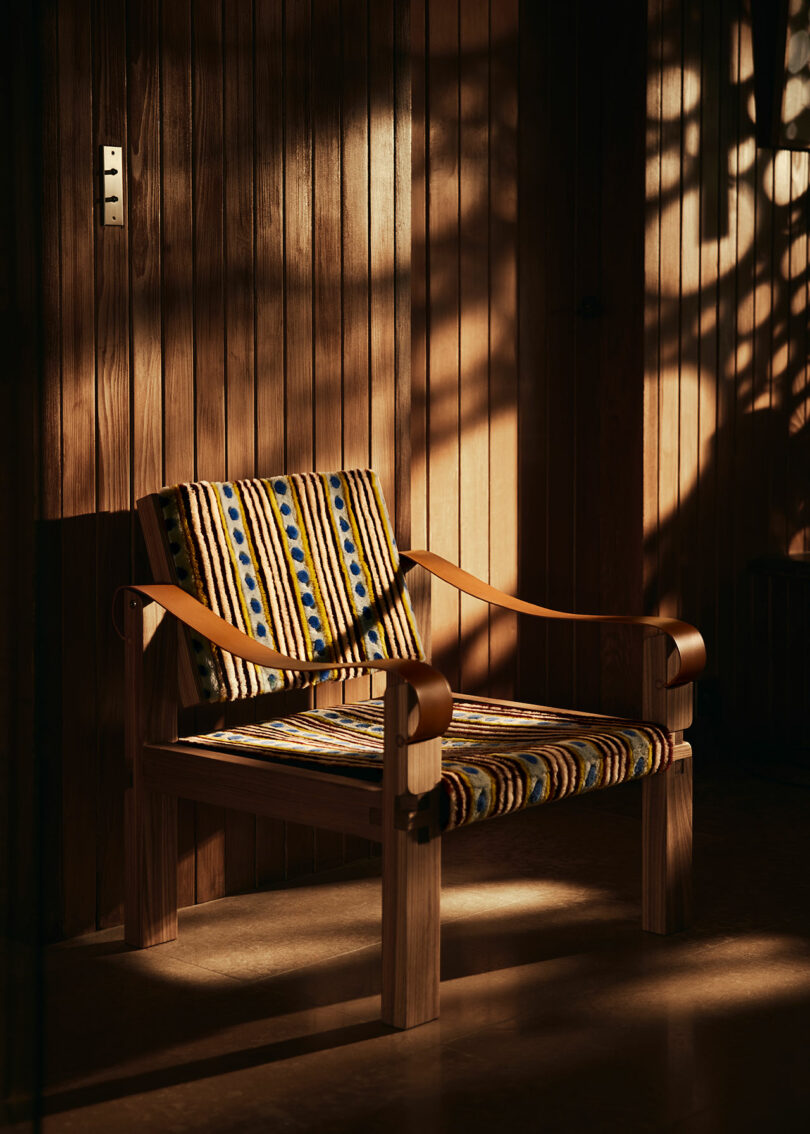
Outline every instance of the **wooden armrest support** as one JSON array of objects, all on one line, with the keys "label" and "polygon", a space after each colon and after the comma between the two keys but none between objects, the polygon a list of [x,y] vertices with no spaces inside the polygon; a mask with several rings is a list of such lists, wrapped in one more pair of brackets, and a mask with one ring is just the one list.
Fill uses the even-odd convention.
[{"label": "wooden armrest support", "polygon": [[443,735],[452,718],[452,696],[447,679],[437,670],[418,659],[386,659],[345,663],[335,662],[316,662],[291,658],[264,646],[223,619],[179,587],[172,584],[153,584],[149,585],[130,585],[119,590],[135,592],[150,601],[154,601],[185,624],[227,652],[264,667],[303,672],[325,671],[380,670],[396,673],[413,688],[418,714],[415,726],[408,736],[408,742],[420,741]]},{"label": "wooden armrest support", "polygon": [[423,567],[432,574],[465,593],[495,605],[518,612],[548,619],[594,623],[617,623],[650,627],[669,636],[677,649],[680,661],[679,668],[666,684],[668,688],[689,683],[703,670],[706,660],[706,652],[702,636],[695,627],[675,619],[651,616],[611,615],[595,615],[559,612],[515,598],[479,579],[434,553],[424,550],[408,550],[400,555]]}]

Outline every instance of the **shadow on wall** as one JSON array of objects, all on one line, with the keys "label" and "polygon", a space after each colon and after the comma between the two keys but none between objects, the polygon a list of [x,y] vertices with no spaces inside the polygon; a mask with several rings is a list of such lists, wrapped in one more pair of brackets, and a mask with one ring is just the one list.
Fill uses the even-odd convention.
[{"label": "shadow on wall", "polygon": [[808,154],[757,149],[755,140],[753,60],[750,25],[743,2],[719,5],[687,1],[663,4],[649,27],[647,191],[647,395],[659,420],[657,482],[647,488],[646,606],[679,613],[702,628],[709,649],[705,708],[728,719],[742,706],[746,685],[745,646],[749,620],[746,568],[752,559],[767,554],[800,554],[810,551],[810,454],[808,355]]}]

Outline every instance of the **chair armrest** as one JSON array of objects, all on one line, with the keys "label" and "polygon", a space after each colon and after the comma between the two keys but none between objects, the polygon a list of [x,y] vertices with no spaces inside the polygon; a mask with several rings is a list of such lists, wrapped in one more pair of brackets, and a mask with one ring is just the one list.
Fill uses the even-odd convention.
[{"label": "chair armrest", "polygon": [[414,659],[386,659],[345,663],[335,662],[316,662],[291,658],[264,646],[223,619],[179,587],[172,584],[128,585],[118,590],[135,592],[157,603],[179,620],[225,651],[261,666],[303,672],[345,670],[380,670],[396,673],[413,688],[419,715],[415,726],[408,738],[409,742],[421,741],[443,735],[452,718],[453,705],[451,689],[444,675],[427,663]]},{"label": "chair armrest", "polygon": [[613,615],[595,615],[559,612],[533,604],[509,595],[472,575],[432,552],[424,550],[410,550],[399,553],[404,557],[423,567],[429,572],[457,589],[491,604],[518,612],[548,619],[594,623],[615,623],[648,626],[669,636],[675,644],[680,660],[679,669],[667,683],[667,688],[690,683],[703,669],[707,660],[704,642],[699,631],[687,623],[675,619],[651,616]]}]

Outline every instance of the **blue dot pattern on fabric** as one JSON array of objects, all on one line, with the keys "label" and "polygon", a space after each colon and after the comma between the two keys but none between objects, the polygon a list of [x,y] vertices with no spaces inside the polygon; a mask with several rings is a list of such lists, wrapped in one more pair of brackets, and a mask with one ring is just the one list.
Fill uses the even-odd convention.
[{"label": "blue dot pattern on fabric", "polygon": [[229,499],[233,497],[233,490],[230,484],[223,484],[223,492],[225,496]]},{"label": "blue dot pattern on fabric", "polygon": [[294,547],[291,552],[291,555],[294,560],[298,562],[303,562],[305,557],[303,552],[299,547]]},{"label": "blue dot pattern on fabric", "polygon": [[360,596],[365,596],[366,592],[365,588],[362,584],[358,583],[354,588],[356,593]]},{"label": "blue dot pattern on fabric", "polygon": [[357,576],[361,573],[361,569],[358,563],[350,563],[350,570],[353,575]]},{"label": "blue dot pattern on fabric", "polygon": [[294,525],[288,525],[286,528],[286,532],[290,539],[297,540],[299,537],[299,533],[297,529]]},{"label": "blue dot pattern on fabric", "polygon": [[238,509],[234,507],[228,507],[228,514],[230,518],[235,520],[238,519],[239,515]]},{"label": "blue dot pattern on fabric", "polygon": [[308,618],[308,623],[313,629],[317,630],[321,630],[321,624],[320,619],[316,616],[312,616]]},{"label": "blue dot pattern on fabric", "polygon": [[285,517],[291,515],[292,510],[289,504],[285,502],[283,502],[280,507],[280,511]]},{"label": "blue dot pattern on fabric", "polygon": [[250,606],[252,610],[256,613],[261,613],[262,608],[261,603],[255,598],[250,601]]},{"label": "blue dot pattern on fabric", "polygon": [[355,551],[355,547],[353,543],[347,538],[344,542],[344,547],[347,552],[352,553]]},{"label": "blue dot pattern on fabric", "polygon": [[235,540],[238,544],[242,544],[244,541],[244,536],[240,529],[233,529],[233,536]]},{"label": "blue dot pattern on fabric", "polygon": [[337,509],[341,510],[345,507],[344,502],[340,496],[334,496],[334,502]]},{"label": "blue dot pattern on fabric", "polygon": [[315,600],[312,594],[307,592],[302,595],[302,602],[305,607],[309,608],[313,608],[315,605]]},{"label": "blue dot pattern on fabric", "polygon": [[256,629],[258,636],[262,637],[266,637],[267,633],[267,627],[262,623],[257,623]]},{"label": "blue dot pattern on fabric", "polygon": [[255,581],[253,577],[249,575],[245,575],[245,582],[249,590],[253,591],[256,585]]},{"label": "blue dot pattern on fabric", "polygon": [[250,565],[250,557],[244,551],[240,552],[238,557],[240,562],[244,565]]},{"label": "blue dot pattern on fabric", "polygon": [[336,488],[340,488],[340,481],[337,475],[332,474],[330,477],[330,483],[332,487]]},{"label": "blue dot pattern on fabric", "polygon": [[302,570],[297,572],[297,577],[299,581],[305,584],[309,584],[309,576],[308,571]]},{"label": "blue dot pattern on fabric", "polygon": [[279,480],[274,483],[274,488],[277,494],[281,495],[285,495],[287,491],[287,486],[283,481]]}]

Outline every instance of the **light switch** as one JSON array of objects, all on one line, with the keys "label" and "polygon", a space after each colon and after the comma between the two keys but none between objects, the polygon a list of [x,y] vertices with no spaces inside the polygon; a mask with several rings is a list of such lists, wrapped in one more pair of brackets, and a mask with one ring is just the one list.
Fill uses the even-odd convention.
[{"label": "light switch", "polygon": [[102,225],[124,226],[123,173],[123,152],[121,146],[101,146],[102,174],[101,178],[102,192]]}]

